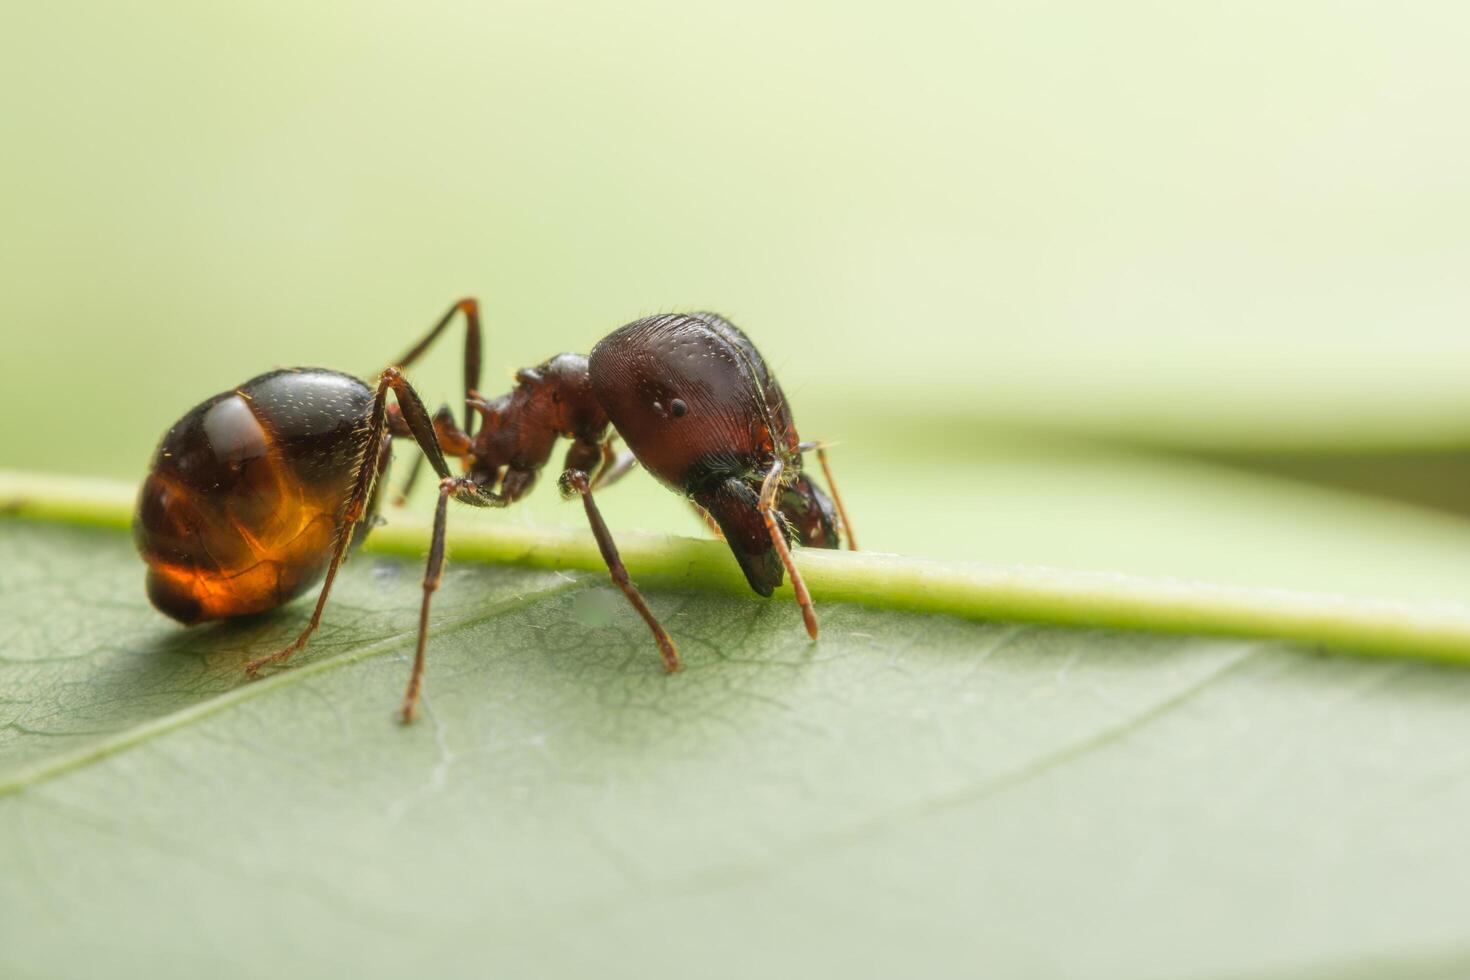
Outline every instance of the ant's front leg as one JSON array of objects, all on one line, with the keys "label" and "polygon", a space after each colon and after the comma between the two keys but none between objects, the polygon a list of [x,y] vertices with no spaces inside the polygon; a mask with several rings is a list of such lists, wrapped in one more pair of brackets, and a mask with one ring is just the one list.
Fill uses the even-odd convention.
[{"label": "ant's front leg", "polygon": [[593,499],[591,481],[583,469],[568,468],[560,477],[559,484],[563,496],[580,495],[595,538],[612,578],[652,632],[661,653],[666,670],[671,673],[680,670],[681,662],[672,640],[649,608],[629,576],[610,533]]},{"label": "ant's front leg", "polygon": [[781,459],[776,459],[764,478],[758,502],[758,510],[774,546],[787,572],[800,607],[808,634],[814,641],[818,635],[818,626],[810,595],[789,550],[784,531],[776,519],[776,503],[781,487],[781,478],[784,467]]},{"label": "ant's front leg", "polygon": [[690,506],[698,518],[705,524],[716,539],[722,541],[726,540],[723,531],[710,512],[694,500],[689,500]]},{"label": "ant's front leg", "polygon": [[592,480],[592,489],[601,489],[611,486],[632,470],[637,463],[636,457],[628,448],[617,452],[613,448],[613,438],[609,437],[600,445],[601,461]]}]

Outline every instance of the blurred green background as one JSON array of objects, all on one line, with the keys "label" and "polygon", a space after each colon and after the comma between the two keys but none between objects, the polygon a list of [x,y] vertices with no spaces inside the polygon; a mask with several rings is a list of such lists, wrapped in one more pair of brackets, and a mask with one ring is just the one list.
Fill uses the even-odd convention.
[{"label": "blurred green background", "polygon": [[[10,8],[1,40],[0,333],[9,370],[0,393],[0,466],[137,480],[155,440],[192,403],[274,366],[322,364],[370,375],[461,294],[481,297],[490,333],[487,378],[593,342],[620,323],[652,311],[711,308],[748,330],[782,377],[804,435],[839,440],[838,471],[864,545],[882,550],[1376,591],[1411,562],[1448,594],[1468,584],[1457,558],[1469,537],[1458,518],[1307,489],[1281,474],[1459,508],[1460,451],[1470,444],[1470,284],[1469,10],[1462,4],[1233,3],[551,4],[523,3],[52,3]],[[613,525],[699,531],[674,497],[641,480],[604,495]],[[449,398],[457,373],[452,342],[413,376],[432,401]],[[455,520],[579,521],[545,486],[523,510]]]}]

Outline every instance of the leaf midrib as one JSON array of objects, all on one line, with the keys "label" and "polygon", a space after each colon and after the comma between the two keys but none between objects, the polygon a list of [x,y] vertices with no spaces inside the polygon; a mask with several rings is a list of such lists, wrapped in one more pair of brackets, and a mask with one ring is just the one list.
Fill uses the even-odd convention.
[{"label": "leaf midrib", "polygon": [[[797,560],[816,603],[850,602],[873,607],[982,620],[1109,628],[1171,634],[1273,639],[1326,646],[1338,651],[1470,664],[1470,608],[1461,603],[1404,602],[1319,593],[1227,586],[1200,582],[1032,566],[932,561],[878,553],[804,549]],[[122,529],[130,524],[134,492],[129,485],[0,470],[0,517]],[[647,534],[618,534],[619,552],[639,586],[750,594],[725,545],[715,541]],[[503,526],[464,528],[450,539],[450,553],[458,559],[544,569],[606,573],[598,546],[587,531]],[[377,529],[364,544],[368,551],[421,559],[427,530],[415,522],[404,522]],[[792,599],[789,583],[775,593],[783,602]]]}]

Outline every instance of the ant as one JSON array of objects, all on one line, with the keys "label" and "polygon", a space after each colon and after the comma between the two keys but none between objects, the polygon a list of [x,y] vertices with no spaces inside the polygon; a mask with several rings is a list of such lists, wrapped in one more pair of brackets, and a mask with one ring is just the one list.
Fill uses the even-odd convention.
[{"label": "ant", "polygon": [[[270,611],[322,583],[310,621],[290,646],[245,665],[251,678],[266,665],[285,663],[316,631],[336,574],[349,548],[363,540],[377,517],[380,478],[389,465],[393,437],[411,437],[421,451],[398,498],[401,503],[426,458],[440,479],[423,591],[415,658],[401,710],[405,723],[413,720],[422,684],[431,597],[442,580],[448,500],[479,507],[507,507],[528,493],[561,436],[571,440],[558,484],[564,497],[579,496],[611,577],[650,629],[669,673],[681,668],[677,649],[629,577],[592,496],[640,463],[666,486],[686,497],[730,547],[754,592],[768,597],[788,573],[810,637],[817,639],[817,623],[808,591],[791,556],[788,539],[822,548],[855,547],[822,444],[800,441],[785,396],[757,349],[735,325],[713,313],[658,315],[634,321],[606,336],[587,356],[565,353],[517,373],[512,391],[489,401],[479,395],[481,334],[477,301],[467,298],[453,305],[419,342],[379,375],[374,389],[353,376],[318,367],[270,371],[198,404],[169,429],[155,453],[133,518],[135,544],[148,565],[147,594],[156,608],[185,625]],[[463,426],[446,405],[431,417],[402,373],[444,333],[459,312],[466,323]],[[802,472],[803,453],[816,451],[833,500]],[[446,457],[462,460],[463,475],[452,475]],[[620,435],[628,449],[615,453],[612,437]]]}]

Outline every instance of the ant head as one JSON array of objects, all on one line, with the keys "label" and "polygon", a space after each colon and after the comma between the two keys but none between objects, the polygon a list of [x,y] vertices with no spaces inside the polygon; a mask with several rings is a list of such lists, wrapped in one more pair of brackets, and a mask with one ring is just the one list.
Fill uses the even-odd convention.
[{"label": "ant head", "polygon": [[730,475],[758,470],[780,457],[787,458],[795,451],[795,431],[784,397],[757,350],[736,327],[714,314],[652,316],[624,326],[599,342],[590,355],[592,383],[614,426],[645,468],[667,485],[682,492],[709,481],[711,474]]}]

